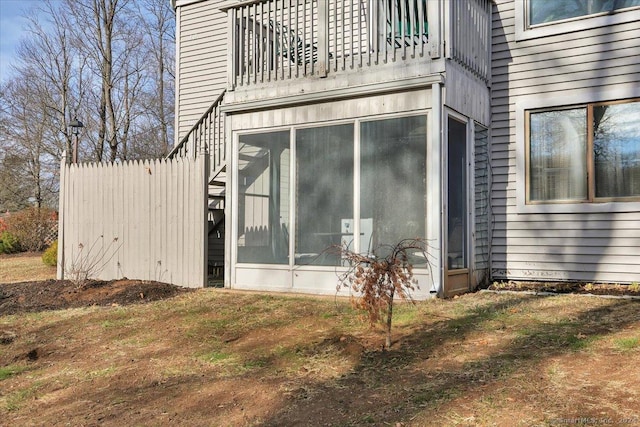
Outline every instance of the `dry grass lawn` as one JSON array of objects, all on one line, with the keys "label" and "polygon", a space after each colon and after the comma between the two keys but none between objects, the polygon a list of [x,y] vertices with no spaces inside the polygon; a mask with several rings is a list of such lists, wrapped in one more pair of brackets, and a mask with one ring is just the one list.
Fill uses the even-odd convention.
[{"label": "dry grass lawn", "polygon": [[18,254],[0,254],[0,283],[14,283],[26,281],[38,281],[52,279],[56,279],[56,267],[47,266],[42,262],[41,253],[22,253]]},{"label": "dry grass lawn", "polygon": [[0,316],[0,425],[38,425],[333,426],[493,426],[607,425],[640,426],[640,301],[567,295],[541,296],[481,292],[450,300],[435,300],[397,307],[393,347],[382,352],[383,334],[364,325],[345,299],[249,293],[215,289],[203,289],[164,300],[137,305],[80,308]]}]

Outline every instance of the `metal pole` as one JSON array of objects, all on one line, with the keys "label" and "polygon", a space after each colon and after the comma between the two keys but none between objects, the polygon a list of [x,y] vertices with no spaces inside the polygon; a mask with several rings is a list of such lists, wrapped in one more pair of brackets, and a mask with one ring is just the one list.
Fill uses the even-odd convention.
[{"label": "metal pole", "polygon": [[78,145],[79,141],[78,142],[79,137],[77,129],[74,133],[75,135],[75,140],[73,148],[73,152],[72,161],[73,164],[77,164]]}]

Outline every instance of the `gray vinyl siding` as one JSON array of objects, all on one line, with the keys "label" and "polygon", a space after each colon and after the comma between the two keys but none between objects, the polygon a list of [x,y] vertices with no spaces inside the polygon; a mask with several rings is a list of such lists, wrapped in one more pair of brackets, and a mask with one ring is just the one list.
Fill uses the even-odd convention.
[{"label": "gray vinyl siding", "polygon": [[516,154],[516,110],[518,99],[537,94],[550,97],[566,97],[567,104],[571,104],[574,94],[594,94],[613,89],[622,89],[629,93],[640,85],[640,11],[626,12],[638,14],[638,18],[631,22],[594,28],[590,28],[586,19],[584,30],[526,40],[515,41],[515,7],[521,0],[496,0],[493,9],[492,40],[492,86],[491,177],[492,245],[491,258],[493,279],[532,280],[569,280],[615,282],[629,282],[640,281],[640,212],[600,213],[523,213],[517,207],[517,189]]},{"label": "gray vinyl siding", "polygon": [[474,250],[474,267],[477,282],[481,282],[488,278],[489,266],[490,231],[489,224],[490,217],[489,208],[489,162],[488,129],[478,124],[475,124],[474,153],[474,238],[475,245]]},{"label": "gray vinyl siding", "polygon": [[176,12],[179,23],[179,27],[177,31],[178,57],[178,76],[176,92],[177,96],[177,115],[178,119],[176,136],[179,141],[211,105],[227,85],[226,77],[227,73],[226,63],[227,45],[227,15],[218,9],[224,1],[218,0],[205,0],[176,8]]}]

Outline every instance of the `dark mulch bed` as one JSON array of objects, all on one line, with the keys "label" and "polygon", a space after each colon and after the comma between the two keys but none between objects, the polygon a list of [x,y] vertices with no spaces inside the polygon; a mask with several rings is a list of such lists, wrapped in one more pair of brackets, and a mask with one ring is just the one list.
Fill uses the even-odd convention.
[{"label": "dark mulch bed", "polygon": [[0,315],[13,314],[24,312],[31,312],[91,306],[126,305],[137,303],[143,303],[168,298],[193,290],[159,282],[122,279],[110,281],[89,281],[81,285],[65,280],[52,280],[33,282],[26,282],[0,285]]},{"label": "dark mulch bed", "polygon": [[563,294],[571,293],[580,294],[605,295],[622,296],[636,296],[640,297],[640,285],[636,284],[604,284],[576,282],[535,282],[513,281],[507,282],[495,282],[489,285],[487,289],[501,291],[524,291],[543,292]]}]

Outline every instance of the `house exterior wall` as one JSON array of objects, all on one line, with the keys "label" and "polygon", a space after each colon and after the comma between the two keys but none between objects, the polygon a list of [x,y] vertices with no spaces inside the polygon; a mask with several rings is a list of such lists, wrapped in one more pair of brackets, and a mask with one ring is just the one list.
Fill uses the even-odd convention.
[{"label": "house exterior wall", "polygon": [[472,285],[482,285],[490,279],[490,247],[491,243],[490,180],[489,155],[490,145],[488,128],[479,124],[474,123],[473,152],[473,175],[472,206],[473,216],[472,239],[474,243],[473,252],[473,260],[474,268]]},{"label": "house exterior wall", "polygon": [[[359,57],[333,52],[327,74],[315,73],[273,80],[261,81],[262,74],[248,75],[249,79],[239,84],[231,64],[238,46],[233,35],[234,23],[244,23],[250,27],[268,18],[254,19],[251,14],[265,9],[261,5],[242,12],[234,9],[234,4],[208,0],[176,0],[178,42],[178,139],[182,138],[220,92],[226,88],[221,110],[226,117],[227,157],[226,222],[226,247],[225,283],[232,287],[265,286],[270,289],[335,292],[335,271],[310,268],[291,270],[261,265],[235,265],[235,250],[239,237],[233,234],[238,218],[234,187],[238,174],[231,163],[239,148],[231,145],[240,132],[261,132],[280,127],[309,126],[343,120],[370,119],[422,111],[429,120],[428,190],[426,195],[428,210],[425,220],[428,240],[434,252],[433,274],[422,273],[424,297],[433,291],[444,295],[443,265],[441,260],[442,210],[443,178],[442,137],[445,107],[463,116],[472,139],[474,122],[488,126],[490,117],[488,88],[489,0],[478,0],[460,4],[443,1],[425,3],[429,17],[429,43],[381,49],[376,60],[367,47]],[[483,257],[488,241],[484,233],[478,241],[469,241],[473,257],[477,250]],[[487,211],[481,211],[476,221],[480,227],[485,227]],[[354,36],[346,25],[338,33],[340,37]],[[319,32],[318,23],[324,21],[317,16],[313,32]],[[459,28],[477,29],[461,34]],[[468,142],[470,156],[473,150],[471,138]],[[259,27],[255,31],[262,35],[266,29]],[[469,209],[474,203],[470,192]],[[328,41],[330,45],[335,41],[330,34]],[[348,59],[344,67],[337,63]],[[247,70],[257,70],[247,63]],[[291,26],[285,18],[282,25]],[[258,229],[267,225],[255,223]],[[483,271],[487,265],[480,263]],[[446,25],[450,21],[457,25]]]},{"label": "house exterior wall", "polygon": [[207,109],[226,87],[227,83],[227,65],[226,61],[227,49],[227,14],[219,10],[224,1],[218,0],[183,1],[177,1],[176,9],[176,142],[181,140]]},{"label": "house exterior wall", "polygon": [[630,202],[538,204],[529,206],[525,202],[525,110],[535,108],[542,108],[635,98],[640,97],[640,62],[637,57],[640,46],[640,9],[634,9],[567,22],[548,25],[534,31],[524,29],[524,12],[527,2],[519,0],[496,0],[493,9],[492,48],[492,84],[491,159],[492,181],[491,202],[493,229],[491,260],[493,279],[538,280],[563,280],[631,282],[640,280],[640,202]]}]

